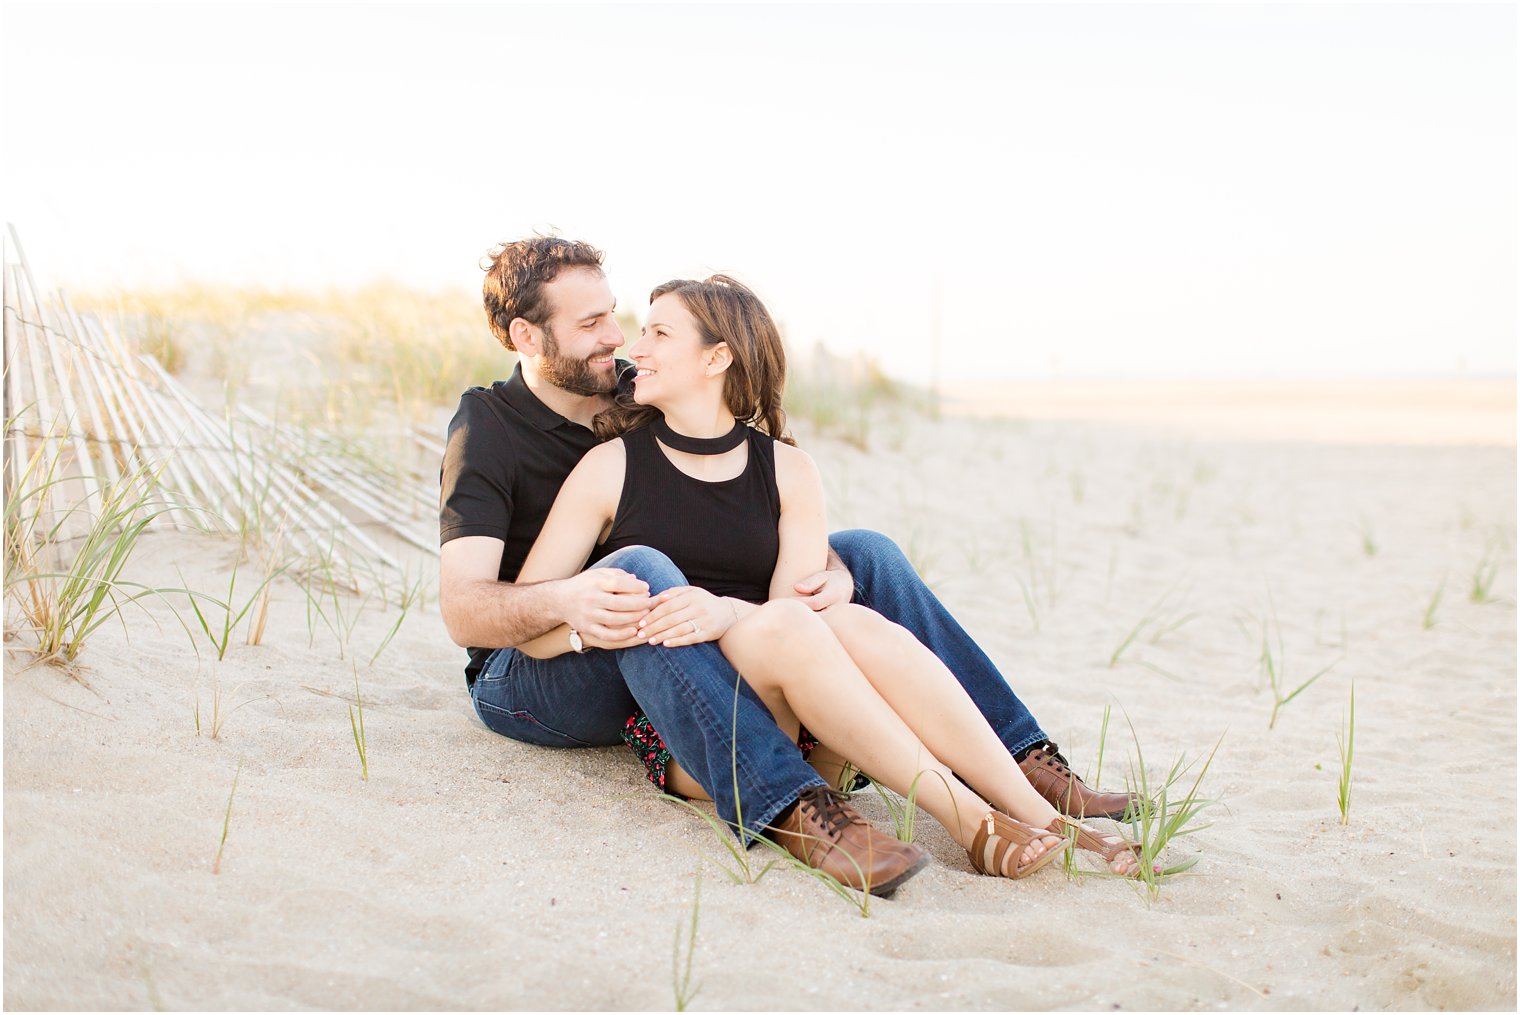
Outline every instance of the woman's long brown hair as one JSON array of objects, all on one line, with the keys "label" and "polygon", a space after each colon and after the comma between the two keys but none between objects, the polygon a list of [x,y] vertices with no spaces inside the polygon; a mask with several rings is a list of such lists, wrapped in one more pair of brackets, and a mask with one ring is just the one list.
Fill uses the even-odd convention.
[{"label": "woman's long brown hair", "polygon": [[[727,343],[733,358],[724,379],[724,402],[735,417],[782,442],[796,445],[786,428],[782,402],[786,373],[785,353],[777,325],[758,297],[747,287],[729,276],[715,275],[702,281],[672,280],[653,289],[649,302],[670,294],[678,296],[696,322],[704,347]],[[636,403],[630,391],[618,395],[613,408],[595,416],[593,431],[603,440],[644,427],[660,414],[657,408]]]}]

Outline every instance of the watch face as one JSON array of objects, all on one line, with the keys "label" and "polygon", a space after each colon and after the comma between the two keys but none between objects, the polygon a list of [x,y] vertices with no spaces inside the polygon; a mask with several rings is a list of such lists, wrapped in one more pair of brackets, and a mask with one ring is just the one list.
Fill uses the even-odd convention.
[{"label": "watch face", "polygon": [[577,653],[581,653],[585,651],[583,640],[579,633],[572,628],[569,632],[569,642],[573,651]]}]

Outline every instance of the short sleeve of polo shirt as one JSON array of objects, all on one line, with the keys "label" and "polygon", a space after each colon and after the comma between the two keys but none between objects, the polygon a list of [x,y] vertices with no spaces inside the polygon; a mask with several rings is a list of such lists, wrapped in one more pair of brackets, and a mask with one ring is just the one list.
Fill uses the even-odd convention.
[{"label": "short sleeve of polo shirt", "polygon": [[459,408],[449,424],[441,474],[440,519],[440,544],[465,536],[488,536],[507,541],[513,509],[512,491],[516,464],[511,440],[506,427],[487,401],[493,396],[484,388],[470,388],[461,397]]}]

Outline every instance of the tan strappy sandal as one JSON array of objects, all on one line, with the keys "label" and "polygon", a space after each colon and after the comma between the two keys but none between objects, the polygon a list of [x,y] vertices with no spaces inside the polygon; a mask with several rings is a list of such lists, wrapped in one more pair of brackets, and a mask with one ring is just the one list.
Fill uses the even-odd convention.
[{"label": "tan strappy sandal", "polygon": [[1112,862],[1127,851],[1135,857],[1136,868],[1129,876],[1138,877],[1143,863],[1143,853],[1139,845],[1128,841],[1119,835],[1106,837],[1069,816],[1057,814],[1045,831],[1066,837],[1068,829],[1076,829],[1075,844],[1077,848],[1098,854],[1110,868],[1112,874]]},{"label": "tan strappy sandal", "polygon": [[[979,825],[968,854],[973,867],[982,874],[1019,879],[1030,875],[1055,859],[1067,849],[1066,845],[1052,845],[1031,861],[1022,862],[1021,858],[1027,846],[1045,836],[1047,832],[994,810],[989,813]],[[1053,833],[1064,838],[1064,831]]]}]

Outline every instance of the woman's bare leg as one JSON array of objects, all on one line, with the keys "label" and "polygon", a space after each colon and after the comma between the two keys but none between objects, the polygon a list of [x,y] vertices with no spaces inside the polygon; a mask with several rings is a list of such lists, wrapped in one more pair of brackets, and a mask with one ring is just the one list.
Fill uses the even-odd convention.
[{"label": "woman's bare leg", "polygon": [[825,610],[820,614],[868,681],[926,746],[1005,813],[1038,827],[1048,825],[1058,814],[1034,789],[950,670],[909,632],[863,606],[846,604]]},{"label": "woman's bare leg", "polygon": [[844,775],[848,771],[852,773],[856,771],[852,763],[827,745],[820,741],[809,756],[809,764],[832,786],[841,790],[847,790],[849,786]]},{"label": "woman's bare leg", "polygon": [[695,779],[687,773],[672,759],[666,767],[666,788],[672,792],[691,799],[707,801],[711,798]]},{"label": "woman's bare leg", "polygon": [[[773,600],[734,625],[719,642],[724,654],[777,717],[796,717],[819,738],[904,797],[916,789],[917,804],[936,818],[962,846],[969,847],[981,821],[993,807],[954,777],[954,773],[927,748],[859,670],[823,619],[799,602]],[[1026,847],[1024,859],[1032,860],[1061,844],[1061,838],[1047,835]]]},{"label": "woman's bare leg", "polygon": [[[820,614],[868,681],[918,738],[940,759],[1006,814],[1043,829],[1055,819],[1058,813],[1033,787],[959,682],[943,663],[907,630],[862,606],[842,603]],[[1127,854],[1114,860],[1113,871],[1128,875],[1135,866]]]}]

